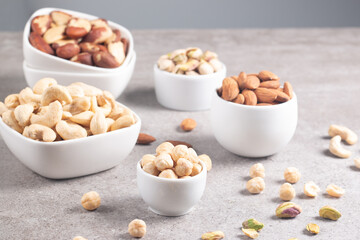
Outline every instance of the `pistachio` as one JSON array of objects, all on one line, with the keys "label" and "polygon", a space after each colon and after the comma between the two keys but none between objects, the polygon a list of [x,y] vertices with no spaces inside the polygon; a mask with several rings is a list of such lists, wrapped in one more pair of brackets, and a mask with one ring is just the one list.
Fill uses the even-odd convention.
[{"label": "pistachio", "polygon": [[186,50],[182,49],[178,49],[180,50],[176,50],[171,54],[170,59],[174,61],[176,65],[177,64],[182,64],[187,62]]},{"label": "pistachio", "polygon": [[301,207],[292,202],[286,202],[279,205],[276,210],[276,216],[280,218],[293,218],[300,214],[302,211]]},{"label": "pistachio", "polygon": [[342,216],[340,212],[336,209],[328,205],[324,206],[319,210],[319,213],[320,217],[333,220],[335,221],[339,219]]},{"label": "pistachio", "polygon": [[186,51],[186,55],[190,58],[197,59],[199,60],[203,54],[202,50],[198,48],[188,48]]},{"label": "pistachio", "polygon": [[205,52],[202,57],[205,61],[210,61],[211,59],[218,58],[218,55],[216,53],[209,51],[205,51]]},{"label": "pistachio", "polygon": [[160,70],[164,70],[170,72],[174,70],[175,66],[175,65],[172,60],[167,59],[163,58],[162,58],[158,60],[158,63],[157,63]]},{"label": "pistachio", "polygon": [[309,223],[309,225],[308,223],[306,227],[307,231],[308,231],[313,234],[318,234],[320,232],[320,228],[317,224],[311,223]]},{"label": "pistachio", "polygon": [[202,240],[216,240],[223,239],[225,236],[223,232],[221,231],[213,231],[215,232],[210,232],[204,233],[201,237]]},{"label": "pistachio", "polygon": [[216,58],[212,59],[209,61],[209,63],[213,68],[215,72],[217,72],[223,67],[221,62]]},{"label": "pistachio", "polygon": [[242,230],[246,236],[251,237],[249,238],[254,239],[258,237],[259,235],[259,233],[255,230],[254,229],[250,229],[242,228]]},{"label": "pistachio", "polygon": [[198,68],[199,73],[202,75],[210,74],[214,72],[214,69],[208,62],[204,61],[202,62],[201,62]]},{"label": "pistachio", "polygon": [[188,71],[184,73],[186,74],[184,75],[198,75],[200,74],[195,71]]},{"label": "pistachio", "polygon": [[255,219],[252,218],[247,220],[242,223],[243,228],[248,229],[253,229],[257,231],[260,231],[264,226],[264,224],[260,222]]}]

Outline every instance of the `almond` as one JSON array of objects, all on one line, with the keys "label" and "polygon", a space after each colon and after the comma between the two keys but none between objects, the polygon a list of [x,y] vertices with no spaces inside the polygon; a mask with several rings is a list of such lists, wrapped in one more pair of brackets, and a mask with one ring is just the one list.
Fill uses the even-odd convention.
[{"label": "almond", "polygon": [[77,44],[71,43],[67,43],[69,44],[66,44],[57,48],[56,50],[56,54],[57,56],[65,59],[69,59],[80,53],[80,48]]},{"label": "almond", "polygon": [[144,133],[140,133],[137,140],[137,144],[143,145],[147,145],[155,141],[157,141],[155,140],[157,139],[152,136]]},{"label": "almond", "polygon": [[50,14],[51,17],[53,22],[57,25],[67,25],[70,20],[73,17],[69,14],[61,11],[52,11]]},{"label": "almond", "polygon": [[242,91],[243,96],[244,94],[245,100],[244,104],[247,105],[256,105],[257,103],[257,97],[255,93],[251,90],[248,90],[246,89]]},{"label": "almond", "polygon": [[232,102],[239,104],[244,104],[245,100],[245,98],[243,94],[239,94]]},{"label": "almond", "polygon": [[186,119],[185,119],[181,122],[180,126],[182,130],[187,131],[192,131],[197,125],[196,121],[194,119],[188,118]]},{"label": "almond", "polygon": [[287,94],[290,98],[291,100],[293,97],[293,90],[292,85],[288,82],[286,82],[284,83],[283,92]]},{"label": "almond", "polygon": [[120,41],[117,42],[113,42],[109,44],[108,45],[108,49],[109,53],[113,55],[118,63],[121,64],[122,64],[125,58],[125,54],[123,45],[124,44]]},{"label": "almond", "polygon": [[276,90],[264,88],[258,88],[253,92],[255,92],[257,99],[259,103],[272,103],[276,100],[277,96]]},{"label": "almond", "polygon": [[50,28],[52,20],[50,16],[48,15],[40,15],[42,16],[37,16],[32,19],[31,23],[31,27],[32,31],[37,33],[41,35],[41,36]]},{"label": "almond", "polygon": [[244,72],[240,72],[240,73],[236,80],[237,80],[237,82],[240,88],[242,88],[242,87],[245,82],[247,78],[247,74]]},{"label": "almond", "polygon": [[263,70],[265,71],[261,71],[258,75],[259,79],[262,81],[269,81],[274,80],[278,81],[279,79],[279,77],[273,73],[269,71]]},{"label": "almond", "polygon": [[233,79],[228,77],[224,79],[222,85],[222,98],[228,101],[231,101],[237,97],[239,93],[239,88],[237,82]]},{"label": "almond", "polygon": [[61,25],[59,26],[53,27],[48,29],[43,36],[44,40],[49,44],[53,43],[54,42],[65,38],[65,34],[64,36],[66,26],[65,25]]},{"label": "almond", "polygon": [[79,45],[81,49],[82,52],[86,52],[93,53],[100,51],[104,51],[106,52],[108,51],[106,47],[102,45],[86,42],[82,43],[79,44]]},{"label": "almond", "polygon": [[277,94],[276,101],[279,102],[285,102],[290,100],[290,97],[285,93],[279,90],[275,90],[276,94]]},{"label": "almond", "polygon": [[265,81],[260,83],[259,87],[266,88],[278,89],[280,87],[280,83],[281,82],[277,81],[271,80],[273,81]]},{"label": "almond", "polygon": [[31,32],[29,38],[29,42],[30,42],[32,46],[41,51],[49,54],[54,55],[54,51],[46,41],[42,38],[40,34],[35,32]]},{"label": "almond", "polygon": [[83,52],[83,53],[78,54],[71,58],[70,61],[71,61],[84,64],[89,65],[94,65],[93,62],[92,58],[92,54],[91,54],[87,52]]},{"label": "almond", "polygon": [[253,90],[259,87],[260,83],[260,79],[258,77],[254,76],[247,76],[247,77],[240,87],[240,89],[249,89]]},{"label": "almond", "polygon": [[174,145],[175,146],[180,145],[184,145],[188,147],[189,148],[193,148],[193,147],[192,145],[188,143],[183,141],[173,140],[169,140],[165,141],[168,142]]},{"label": "almond", "polygon": [[71,38],[76,39],[82,38],[83,37],[88,34],[91,29],[91,26],[90,21],[80,18],[72,18],[69,22],[67,27],[66,30],[66,35]]},{"label": "almond", "polygon": [[266,103],[260,103],[256,104],[256,106],[271,106],[274,104]]},{"label": "almond", "polygon": [[98,51],[100,52],[95,52],[93,55],[93,61],[96,66],[106,68],[115,68],[120,66],[120,64],[116,61],[115,57],[110,54],[110,53],[102,51]]}]

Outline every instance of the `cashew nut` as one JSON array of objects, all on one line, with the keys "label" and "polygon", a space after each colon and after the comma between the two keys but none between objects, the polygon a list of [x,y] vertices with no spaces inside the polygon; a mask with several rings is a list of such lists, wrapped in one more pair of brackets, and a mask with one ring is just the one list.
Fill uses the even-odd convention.
[{"label": "cashew nut", "polygon": [[15,108],[14,113],[15,118],[18,122],[20,126],[24,127],[29,125],[31,116],[34,110],[34,106],[31,104],[23,104],[25,105],[20,105]]},{"label": "cashew nut", "polygon": [[79,124],[85,127],[90,127],[90,124],[92,117],[93,119],[94,113],[90,111],[86,111],[72,116],[71,118],[70,116],[70,120],[75,123]]},{"label": "cashew nut", "polygon": [[63,111],[62,115],[62,119],[60,120],[67,120],[71,118],[72,116],[72,114],[71,113],[67,111]]},{"label": "cashew nut", "polygon": [[351,152],[350,151],[346,149],[341,146],[341,136],[339,135],[335,135],[337,136],[332,137],[331,141],[330,139],[329,149],[331,153],[338,157],[343,158],[348,158],[351,156]]},{"label": "cashew nut", "polygon": [[328,132],[329,136],[333,137],[337,135],[339,135],[343,141],[344,139],[348,144],[352,145],[356,143],[358,139],[358,136],[353,131],[348,128],[344,126],[336,125],[330,125],[329,130]]},{"label": "cashew nut", "polygon": [[9,110],[8,109],[4,103],[2,102],[0,102],[0,117],[5,111]]},{"label": "cashew nut", "polygon": [[39,94],[41,95],[44,91],[47,88],[54,85],[57,85],[57,81],[55,79],[51,78],[43,78],[36,82],[36,83],[33,87],[33,91],[35,94]]},{"label": "cashew nut", "polygon": [[34,108],[38,108],[41,99],[41,95],[35,94],[33,92],[31,88],[28,87],[19,92],[19,100],[20,104],[25,104],[30,103],[34,105]]},{"label": "cashew nut", "polygon": [[58,134],[60,135],[62,139],[67,140],[81,138],[87,137],[87,133],[86,129],[75,123],[70,122],[61,120],[61,121],[57,123],[55,128]]},{"label": "cashew nut", "polygon": [[19,95],[20,94],[10,94],[12,95],[8,95],[5,99],[4,102],[5,106],[9,109],[13,109],[17,107],[19,104],[20,106]]},{"label": "cashew nut", "polygon": [[113,96],[110,92],[107,91],[103,91],[103,95],[105,98],[105,99],[109,101],[111,105],[111,111],[107,117],[112,118],[114,120],[118,119],[119,117],[123,115],[124,109],[119,106],[115,100]]},{"label": "cashew nut", "polygon": [[96,112],[92,118],[91,122],[90,123],[90,129],[93,135],[101,134],[106,132],[108,128],[106,119],[104,114],[100,111],[96,111]]},{"label": "cashew nut", "polygon": [[66,87],[68,90],[70,94],[73,99],[80,97],[84,97],[85,95],[84,91],[80,86],[76,85],[71,85]]},{"label": "cashew nut", "polygon": [[23,128],[19,125],[15,118],[14,111],[15,110],[8,110],[2,114],[2,119],[4,123],[18,132],[21,133],[23,132]]},{"label": "cashew nut", "polygon": [[46,106],[53,102],[57,100],[61,103],[69,104],[72,102],[72,98],[69,92],[65,87],[58,85],[54,85],[45,89],[45,90],[42,95],[41,101],[41,105],[44,106]]},{"label": "cashew nut", "polygon": [[106,118],[107,126],[108,126],[107,131],[110,131],[111,129],[112,124],[116,121],[110,118]]},{"label": "cashew nut", "polygon": [[90,98],[88,97],[80,97],[75,99],[74,99],[71,104],[65,105],[63,109],[64,111],[68,111],[73,115],[75,115],[85,111],[87,111],[90,109],[91,105]]},{"label": "cashew nut", "polygon": [[59,101],[55,101],[55,102],[50,103],[49,108],[46,110],[42,110],[46,112],[43,114],[34,114],[32,115],[30,120],[31,124],[39,124],[52,128],[62,119],[62,115],[63,109],[62,111],[62,106]]},{"label": "cashew nut", "polygon": [[135,119],[134,119],[133,115],[126,115],[121,117],[120,117],[113,123],[111,127],[111,131],[112,131],[123,128],[128,127],[134,124],[135,123]]},{"label": "cashew nut", "polygon": [[100,95],[102,94],[102,91],[99,89],[93,86],[91,86],[81,82],[75,82],[68,86],[78,86],[82,88],[84,92],[85,96],[90,96],[88,97]]},{"label": "cashew nut", "polygon": [[56,138],[57,136],[55,132],[51,128],[38,124],[31,124],[31,125],[24,128],[23,134],[24,136],[32,139],[47,142],[53,142]]}]

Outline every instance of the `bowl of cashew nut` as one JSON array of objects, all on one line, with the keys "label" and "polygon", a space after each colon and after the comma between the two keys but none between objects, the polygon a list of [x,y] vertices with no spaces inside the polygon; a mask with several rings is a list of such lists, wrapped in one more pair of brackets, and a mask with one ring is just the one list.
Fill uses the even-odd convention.
[{"label": "bowl of cashew nut", "polygon": [[140,131],[141,121],[138,115],[125,106],[117,102],[110,92],[79,82],[73,83],[67,86],[59,85],[54,78],[45,78],[38,81],[32,89],[28,87],[16,94],[7,95],[4,102],[0,102],[0,132],[6,144],[12,153],[26,166],[33,171],[44,177],[55,179],[72,178],[95,173],[109,169],[119,164],[123,159],[127,157],[134,147]]}]

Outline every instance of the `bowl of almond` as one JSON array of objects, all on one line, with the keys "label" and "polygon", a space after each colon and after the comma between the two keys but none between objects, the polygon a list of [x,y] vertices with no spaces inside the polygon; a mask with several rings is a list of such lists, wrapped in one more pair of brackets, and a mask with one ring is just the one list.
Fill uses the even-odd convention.
[{"label": "bowl of almond", "polygon": [[167,108],[183,111],[197,111],[210,109],[211,105],[211,97],[212,93],[221,82],[226,75],[226,68],[224,64],[218,60],[218,57],[216,53],[209,51],[204,52],[199,48],[189,48],[185,49],[179,49],[162,56],[159,58],[157,64],[154,65],[154,74],[156,98],[160,104]]},{"label": "bowl of almond", "polygon": [[263,157],[275,154],[287,145],[293,136],[297,125],[298,113],[297,98],[290,83],[286,82],[282,85],[278,76],[269,71],[262,71],[257,74],[247,74],[243,71],[237,76],[227,77],[224,79],[221,87],[213,92],[213,98],[211,110],[211,114],[212,128],[216,139],[224,148],[233,153],[241,156],[250,157]]}]

